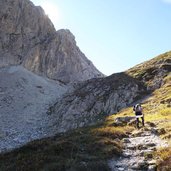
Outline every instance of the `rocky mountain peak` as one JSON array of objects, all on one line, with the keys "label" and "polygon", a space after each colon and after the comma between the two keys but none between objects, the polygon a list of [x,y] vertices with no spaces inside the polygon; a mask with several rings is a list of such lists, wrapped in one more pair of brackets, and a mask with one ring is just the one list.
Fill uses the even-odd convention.
[{"label": "rocky mountain peak", "polygon": [[61,36],[61,40],[62,39],[66,41],[69,41],[76,44],[75,37],[71,32],[69,29],[61,29],[57,31],[58,36]]},{"label": "rocky mountain peak", "polygon": [[103,76],[86,57],[80,50],[77,46],[74,35],[68,30],[63,29],[56,31],[52,23],[49,18],[45,14],[42,8],[38,6],[34,6],[32,2],[28,0],[2,0],[0,3],[1,10],[0,13],[0,67],[11,65],[22,65],[29,70],[37,74],[49,77],[49,78],[62,81],[66,83],[70,82],[74,82],[81,81],[96,77],[101,77]]}]

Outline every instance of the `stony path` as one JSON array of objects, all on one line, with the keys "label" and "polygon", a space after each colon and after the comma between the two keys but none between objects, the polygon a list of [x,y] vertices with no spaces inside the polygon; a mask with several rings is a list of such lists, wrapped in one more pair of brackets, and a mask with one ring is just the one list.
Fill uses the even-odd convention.
[{"label": "stony path", "polygon": [[164,141],[159,138],[159,136],[155,135],[152,130],[154,129],[152,128],[147,128],[145,129],[137,130],[130,135],[129,138],[126,138],[123,140],[125,148],[123,151],[123,156],[118,159],[119,160],[113,159],[112,158],[109,162],[109,167],[110,167],[112,171],[155,171],[156,169],[156,160],[153,159],[153,157],[152,153],[158,148],[167,146],[167,142]]}]

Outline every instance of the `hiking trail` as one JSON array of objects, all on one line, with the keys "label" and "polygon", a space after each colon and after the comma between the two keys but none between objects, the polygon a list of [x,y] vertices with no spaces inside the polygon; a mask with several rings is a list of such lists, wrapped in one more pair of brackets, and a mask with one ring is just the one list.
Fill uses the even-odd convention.
[{"label": "hiking trail", "polygon": [[167,142],[163,140],[156,134],[157,131],[158,130],[152,127],[144,127],[139,130],[135,130],[128,138],[124,138],[123,140],[124,146],[123,155],[118,159],[114,158],[110,160],[109,161],[109,167],[110,167],[112,171],[155,171],[156,169],[156,161],[153,157],[153,152],[158,148],[162,147],[166,147],[168,146]]}]

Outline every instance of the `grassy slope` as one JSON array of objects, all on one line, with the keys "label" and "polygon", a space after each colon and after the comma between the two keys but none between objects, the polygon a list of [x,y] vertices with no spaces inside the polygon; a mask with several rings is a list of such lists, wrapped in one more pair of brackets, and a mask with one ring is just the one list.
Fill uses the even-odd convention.
[{"label": "grassy slope", "polygon": [[53,170],[58,171],[70,169],[74,170],[74,171],[90,170],[94,171],[102,169],[103,170],[108,170],[108,166],[106,165],[105,160],[113,156],[117,156],[121,154],[122,150],[122,143],[121,139],[124,137],[127,137],[127,132],[132,130],[134,128],[128,127],[119,127],[115,128],[109,124],[111,123],[107,121],[99,125],[89,127],[75,130],[64,134],[58,135],[54,137],[34,141],[26,145],[21,148],[5,154],[0,154],[0,170],[4,171],[15,170],[29,171],[32,170]]},{"label": "grassy slope", "polygon": [[140,64],[128,70],[126,73],[134,78],[135,78],[144,83],[146,86],[151,87],[158,81],[156,79],[160,80],[169,74],[167,73],[170,72],[171,72],[171,51],[170,51],[153,58],[153,59]]},{"label": "grassy slope", "polygon": [[[155,91],[155,93],[154,98],[157,99],[158,105],[155,110],[156,111],[153,117],[149,117],[150,120],[154,120],[157,123],[158,127],[163,128],[166,130],[166,133],[160,136],[165,139],[166,139],[170,142],[171,142],[171,75],[166,79],[170,80],[160,89]],[[159,161],[159,170],[163,170],[164,171],[164,169],[170,171],[171,169],[171,143],[170,143],[170,147],[166,149],[162,149],[158,151],[157,155],[162,157],[161,158]],[[153,101],[154,103],[154,99],[152,99]],[[159,103],[160,101],[160,105]]]},{"label": "grassy slope", "polygon": [[[158,89],[155,90],[149,98],[145,101],[144,100],[143,108],[144,106],[145,120],[147,121],[154,122],[157,126],[159,128],[164,128],[166,131],[161,137],[168,140],[170,143],[171,139],[171,72],[171,52],[167,52],[147,62],[141,64],[129,70],[128,71],[127,73],[133,77],[145,82],[148,87],[152,86],[154,83],[154,78],[158,73],[160,69],[164,70],[164,74],[162,76],[162,86]],[[160,156],[160,160],[158,162],[158,166],[159,164],[158,170],[166,171],[166,170],[170,171],[171,169],[171,146],[166,149],[161,149],[157,152],[157,156]],[[126,111],[120,113],[122,114],[127,113],[130,109],[126,109]]]},{"label": "grassy slope", "polygon": [[[105,160],[111,157],[120,155],[122,151],[122,138],[127,136],[134,128],[126,126],[122,127],[117,127],[113,126],[113,119],[119,116],[133,115],[132,108],[126,108],[117,114],[110,116],[101,124],[85,128],[74,130],[64,134],[56,135],[55,137],[38,140],[30,143],[20,148],[8,153],[0,155],[0,170],[20,170],[24,171],[31,170],[53,170],[57,171],[70,169],[75,171],[83,170],[81,171],[88,170],[92,171],[101,170],[108,170]],[[166,133],[161,135],[162,138],[166,138],[169,140],[171,136],[171,110],[170,106],[171,100],[171,76],[167,74],[164,74],[164,83],[160,89],[157,89],[150,95],[151,96],[142,103],[144,110],[146,123],[148,121],[153,122],[160,128],[164,128],[166,131]],[[170,59],[170,52],[153,59],[147,63],[145,63],[137,66],[129,70],[128,70],[127,74],[139,80],[145,80],[148,87],[152,84],[155,74],[150,77],[150,72],[153,71],[154,65],[160,65],[160,67],[167,67],[167,65],[162,65],[165,60],[167,64]],[[171,149],[170,147],[167,149],[162,149],[156,153],[162,158],[159,162],[159,169],[165,167],[170,167],[171,157]]]},{"label": "grassy slope", "polygon": [[[149,61],[136,66],[127,71],[127,74],[137,79],[146,83],[146,86],[151,87],[154,83],[154,77],[156,76],[160,69],[164,69],[166,71],[163,75],[162,80],[162,86],[158,89],[154,90],[150,96],[145,100],[144,100],[142,104],[144,113],[145,115],[145,122],[152,122],[160,129],[164,128],[166,132],[161,135],[161,138],[166,139],[167,139],[170,144],[171,144],[171,72],[170,74],[171,66],[171,56],[171,52],[167,52],[167,53],[160,55],[157,57]],[[170,171],[171,169],[171,145],[166,149],[159,149],[156,153],[157,156],[160,156],[160,159],[158,161],[158,171],[162,170],[163,171]],[[132,107],[129,107],[124,109],[117,114],[118,115],[113,115],[108,118],[112,121],[117,117],[120,116],[134,116],[133,112],[132,111]]]},{"label": "grassy slope", "polygon": [[[170,80],[170,81],[166,83],[159,89],[153,92],[153,94],[147,99],[142,103],[142,105],[144,109],[145,118],[145,122],[154,122],[158,129],[164,128],[166,132],[161,135],[161,138],[168,140],[168,142],[171,142],[171,103],[170,105],[171,99],[171,79]],[[166,149],[159,149],[156,154],[156,155],[161,157],[160,158],[158,161],[158,166],[159,164],[158,171],[162,170],[163,171],[170,171],[171,169],[171,146]],[[131,113],[132,113],[132,108],[127,108],[123,110],[117,115],[123,116],[128,115]],[[115,116],[110,116],[113,117],[117,117]]]}]

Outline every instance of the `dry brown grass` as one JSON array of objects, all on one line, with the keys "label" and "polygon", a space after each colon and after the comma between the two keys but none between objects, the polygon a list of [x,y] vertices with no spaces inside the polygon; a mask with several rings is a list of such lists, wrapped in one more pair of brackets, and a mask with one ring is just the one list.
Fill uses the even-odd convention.
[{"label": "dry brown grass", "polygon": [[121,139],[127,136],[126,131],[129,129],[131,132],[131,127],[120,127],[106,126],[105,122],[102,124],[85,128],[77,129],[73,131],[64,134],[60,134],[56,136],[51,138],[47,138],[31,142],[24,146],[18,149],[8,153],[0,155],[0,170],[3,171],[22,170],[26,171],[35,170],[37,171],[42,170],[46,171],[47,170],[64,171],[68,169],[72,169],[76,171],[88,170],[93,171],[100,170],[98,169],[102,168],[107,171],[108,167],[106,160],[111,157],[121,155],[123,146]]},{"label": "dry brown grass", "polygon": [[158,169],[156,170],[161,171],[170,171],[171,169],[171,147],[167,147],[169,148],[164,148],[157,151],[156,156],[159,157],[158,162]]}]

